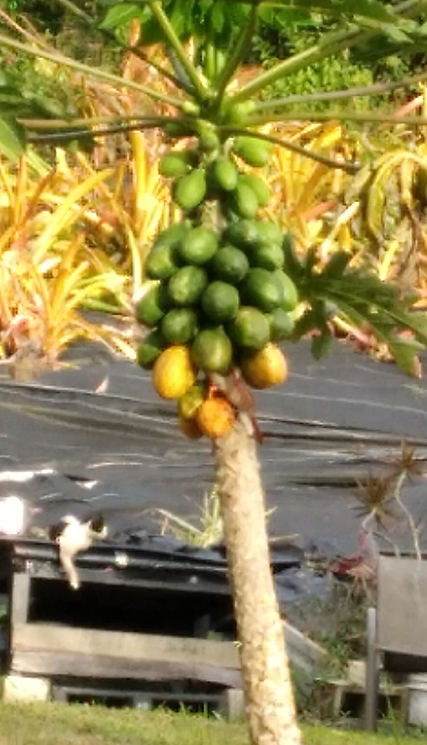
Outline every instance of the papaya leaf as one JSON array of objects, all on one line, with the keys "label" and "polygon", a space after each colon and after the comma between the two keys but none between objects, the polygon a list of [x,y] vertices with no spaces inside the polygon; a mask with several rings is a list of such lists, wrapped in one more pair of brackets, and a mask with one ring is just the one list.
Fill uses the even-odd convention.
[{"label": "papaya leaf", "polygon": [[[227,42],[236,35],[240,25],[244,23],[249,11],[250,4],[237,1],[218,2],[218,0],[163,0],[162,6],[177,37],[182,41],[192,36],[198,39],[206,40],[213,33],[217,42],[223,37]],[[144,47],[164,40],[164,33],[157,20],[152,13],[148,0],[136,0],[132,2],[119,3],[101,2],[108,8],[99,28],[103,30],[111,30],[125,26],[134,18],[138,18],[141,22],[141,35],[140,42]]]},{"label": "papaya leaf", "polygon": [[135,18],[139,18],[141,14],[141,8],[135,3],[118,3],[110,8],[99,25],[99,28],[105,30],[112,30],[123,27],[129,23]]},{"label": "papaya leaf", "polygon": [[418,312],[409,314],[408,324],[411,329],[416,335],[419,340],[427,345],[427,314],[424,312]]},{"label": "papaya leaf", "polygon": [[282,246],[285,259],[284,270],[291,278],[295,282],[299,284],[304,271],[303,266],[298,257],[295,250],[293,237],[291,233],[284,234]]},{"label": "papaya leaf", "polygon": [[318,328],[318,320],[316,314],[310,306],[304,312],[296,321],[292,336],[292,341],[298,341],[308,333]]},{"label": "papaya leaf", "polygon": [[102,31],[119,31],[127,28],[133,19],[139,20],[141,24],[140,44],[143,46],[148,46],[163,40],[163,34],[157,22],[152,16],[151,11],[148,4],[135,2],[131,3],[126,3],[117,2],[109,3],[104,2],[103,5],[107,5],[108,9],[98,27]]},{"label": "papaya leaf", "polygon": [[189,20],[191,17],[191,10],[189,0],[184,0],[184,4],[181,0],[175,0],[168,18],[177,36],[181,39],[183,38],[191,32],[191,28],[189,28]]},{"label": "papaya leaf", "polygon": [[265,26],[269,26],[273,29],[280,27],[285,30],[292,24],[303,26],[309,25],[312,28],[317,28],[321,25],[309,9],[298,9],[284,8],[278,11],[278,9],[261,3],[259,10],[259,17]]},{"label": "papaya leaf", "polygon": [[305,311],[301,317],[296,321],[292,338],[296,341],[310,332],[316,330],[328,330],[327,322],[329,315],[327,307],[323,300],[316,299],[312,303]]},{"label": "papaya leaf", "polygon": [[399,309],[394,310],[392,309],[388,314],[394,319],[395,327],[404,330],[409,330],[413,332],[417,340],[425,347],[427,346],[427,335],[426,330],[422,327],[422,323],[420,323],[420,319],[416,317],[413,313],[403,311]]},{"label": "papaya leaf", "polygon": [[312,276],[314,267],[316,266],[318,260],[316,247],[313,246],[308,249],[305,260],[303,264],[304,274],[308,277]]},{"label": "papaya leaf", "polygon": [[[287,259],[285,269],[296,283],[300,294],[300,298],[309,306],[296,324],[294,337],[298,338],[315,329],[319,332],[312,340],[312,352],[316,357],[327,351],[330,331],[327,321],[329,316],[328,308],[335,308],[335,314],[340,313],[353,325],[359,328],[367,327],[381,341],[386,343],[397,364],[407,373],[414,375],[419,373],[418,353],[427,346],[427,313],[411,310],[416,296],[411,292],[403,295],[398,285],[381,281],[378,276],[363,268],[347,268],[347,256],[342,251],[333,256],[320,273],[313,263],[314,253],[312,249],[305,260],[303,273],[299,261],[292,265]],[[405,338],[399,333],[410,330],[415,338]],[[289,256],[289,246],[284,256]]]},{"label": "papaya leaf", "polygon": [[397,44],[407,44],[411,42],[410,37],[403,31],[396,26],[389,25],[384,28],[384,32],[386,36],[392,43]]},{"label": "papaya leaf", "polygon": [[399,367],[410,375],[418,376],[419,371],[418,356],[425,346],[416,340],[403,338],[399,336],[391,335],[388,339],[388,344],[390,351]]},{"label": "papaya leaf", "polygon": [[215,3],[211,13],[211,20],[212,26],[217,34],[221,34],[224,28],[225,20],[224,13],[224,9],[220,3]]},{"label": "papaya leaf", "polygon": [[[223,6],[225,14],[229,12],[235,7],[257,4],[264,8],[271,8],[276,15],[279,8],[314,13],[323,13],[333,16],[354,16],[362,18],[368,18],[385,23],[394,23],[398,17],[393,11],[392,7],[379,0],[252,0],[215,0],[211,3],[204,0],[198,0],[194,4],[202,13],[213,4]],[[170,6],[174,4],[174,0],[163,0],[164,7],[168,9],[168,16]],[[146,6],[149,0],[136,0],[135,5]],[[101,0],[101,4],[108,6],[112,4],[110,0]],[[194,9],[187,8],[187,14]],[[120,6],[125,4],[115,2]]]},{"label": "papaya leaf", "polygon": [[336,279],[342,277],[342,276],[350,261],[351,257],[347,252],[343,251],[338,251],[333,254],[323,270],[321,274],[323,279],[329,278]]}]

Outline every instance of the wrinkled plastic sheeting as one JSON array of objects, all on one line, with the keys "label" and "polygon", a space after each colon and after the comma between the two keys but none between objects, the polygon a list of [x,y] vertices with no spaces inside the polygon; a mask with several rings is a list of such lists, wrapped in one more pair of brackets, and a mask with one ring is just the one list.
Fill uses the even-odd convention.
[{"label": "wrinkled plastic sheeting", "polygon": [[[4,375],[0,382],[0,497],[16,495],[43,509],[27,518],[34,525],[45,526],[68,512],[83,515],[89,510],[104,511],[116,536],[144,533],[156,507],[198,522],[204,494],[214,486],[213,453],[209,440],[187,440],[176,427],[176,404],[161,401],[152,390],[149,375],[130,362],[118,359],[93,347],[77,347],[70,357],[74,367],[46,374],[33,384],[14,384]],[[312,551],[350,553],[355,550],[360,519],[354,509],[356,484],[371,473],[383,472],[400,453],[403,440],[416,448],[416,457],[422,466],[427,456],[427,382],[407,377],[394,366],[378,362],[336,343],[331,356],[320,362],[312,360],[308,344],[289,347],[290,377],[284,386],[257,394],[258,416],[266,441],[259,451],[270,516],[270,533],[289,537]],[[416,519],[422,519],[427,508],[423,476],[408,485],[404,500]],[[405,534],[399,525],[396,541],[405,544]]]}]

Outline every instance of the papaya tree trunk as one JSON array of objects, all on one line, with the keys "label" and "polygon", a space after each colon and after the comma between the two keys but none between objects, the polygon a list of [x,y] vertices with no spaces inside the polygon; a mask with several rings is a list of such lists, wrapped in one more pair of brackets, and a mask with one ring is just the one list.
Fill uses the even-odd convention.
[{"label": "papaya tree trunk", "polygon": [[217,487],[221,504],[230,580],[233,596],[247,717],[252,744],[257,745],[300,745],[301,737],[296,718],[296,712],[284,637],[283,623],[280,617],[270,565],[265,505],[255,441],[238,419],[230,434],[215,441],[215,454]]}]

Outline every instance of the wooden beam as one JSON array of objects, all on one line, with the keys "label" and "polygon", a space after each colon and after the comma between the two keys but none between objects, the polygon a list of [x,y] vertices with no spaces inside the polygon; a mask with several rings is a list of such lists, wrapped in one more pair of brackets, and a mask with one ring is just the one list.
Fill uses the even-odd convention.
[{"label": "wooden beam", "polygon": [[11,660],[11,671],[24,675],[43,675],[48,677],[55,676],[117,680],[122,679],[128,680],[151,681],[193,680],[239,689],[243,686],[240,671],[222,668],[197,662],[173,662],[114,657],[102,655],[92,656],[70,652],[57,651],[53,652],[27,650],[13,652]]},{"label": "wooden beam", "polygon": [[[229,587],[221,575],[205,576],[204,581],[203,593],[201,593],[198,583],[192,584],[183,572],[181,579],[171,582],[162,579],[161,585],[158,580],[142,576],[138,578],[128,577],[126,573],[119,570],[109,572],[104,569],[94,568],[89,568],[80,565],[78,560],[77,565],[80,579],[82,583],[109,586],[145,588],[172,592],[176,594],[184,592],[188,595],[201,594],[205,596],[213,595],[220,596],[225,599],[230,596]],[[59,566],[51,561],[47,565],[33,566],[30,577],[34,578],[52,581],[60,579],[66,582],[66,578]]]},{"label": "wooden beam", "polygon": [[370,606],[367,610],[366,630],[367,646],[367,656],[365,686],[365,700],[364,721],[365,729],[372,732],[377,730],[378,704],[379,664],[379,656],[377,646],[377,609]]},{"label": "wooden beam", "polygon": [[104,656],[111,658],[130,659],[137,661],[154,660],[176,663],[199,663],[220,668],[240,670],[238,650],[234,642],[180,637],[142,634],[118,631],[114,632],[102,630],[65,627],[54,624],[32,623],[23,624],[17,623],[12,625],[12,654],[16,652],[67,652],[73,654],[87,655],[91,657]]}]

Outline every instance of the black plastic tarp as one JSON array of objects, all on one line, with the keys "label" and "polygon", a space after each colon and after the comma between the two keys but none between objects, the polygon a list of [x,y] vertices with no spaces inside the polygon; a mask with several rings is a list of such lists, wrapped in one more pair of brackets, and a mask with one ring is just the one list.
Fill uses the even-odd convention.
[{"label": "black plastic tarp", "polygon": [[[69,354],[70,367],[45,374],[33,384],[14,384],[4,371],[0,380],[0,497],[16,494],[43,508],[34,518],[34,524],[46,525],[67,513],[83,514],[89,510],[104,510],[118,539],[147,527],[147,508],[160,507],[197,522],[203,494],[212,488],[215,473],[209,440],[188,440],[177,430],[175,405],[158,399],[152,389],[149,376],[132,363],[112,356],[97,347],[81,347]],[[298,536],[299,544],[327,552],[348,554],[355,550],[360,519],[354,509],[357,481],[387,468],[387,464],[400,453],[402,441],[414,445],[420,464],[427,458],[427,381],[408,378],[393,365],[379,362],[337,343],[329,357],[319,362],[312,359],[307,343],[287,347],[290,364],[290,378],[284,386],[257,394],[258,418],[266,440],[259,450],[268,505],[275,508],[268,521],[271,535]],[[413,481],[404,492],[405,502],[418,520],[426,513],[427,499],[423,476]],[[399,524],[394,538],[403,546],[408,540]]]}]

